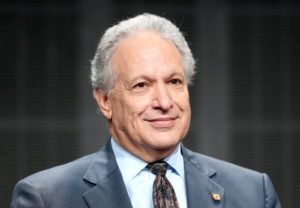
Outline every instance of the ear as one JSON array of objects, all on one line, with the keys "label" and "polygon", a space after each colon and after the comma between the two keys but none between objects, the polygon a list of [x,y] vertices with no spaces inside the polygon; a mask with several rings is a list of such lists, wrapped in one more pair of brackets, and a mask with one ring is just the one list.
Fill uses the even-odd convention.
[{"label": "ear", "polygon": [[94,97],[97,102],[100,109],[104,116],[109,120],[111,119],[112,115],[112,111],[110,102],[108,97],[107,94],[106,94],[102,92],[97,88],[95,88],[94,91]]}]

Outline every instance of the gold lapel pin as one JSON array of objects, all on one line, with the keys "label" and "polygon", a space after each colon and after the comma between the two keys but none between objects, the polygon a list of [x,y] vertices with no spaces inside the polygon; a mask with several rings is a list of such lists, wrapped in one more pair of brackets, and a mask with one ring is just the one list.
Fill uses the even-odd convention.
[{"label": "gold lapel pin", "polygon": [[216,193],[212,193],[212,198],[216,201],[220,201],[221,199],[221,198],[220,194]]}]

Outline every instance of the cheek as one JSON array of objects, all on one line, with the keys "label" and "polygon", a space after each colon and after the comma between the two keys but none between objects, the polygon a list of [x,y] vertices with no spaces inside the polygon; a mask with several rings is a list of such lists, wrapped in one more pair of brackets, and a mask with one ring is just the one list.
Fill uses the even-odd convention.
[{"label": "cheek", "polygon": [[124,125],[125,122],[126,124],[126,113],[128,113],[128,110],[125,109],[127,108],[125,104],[126,104],[123,99],[119,99],[117,98],[121,96],[114,96],[112,100],[111,101],[112,117],[112,121],[114,124],[114,125],[119,127],[119,128]]},{"label": "cheek", "polygon": [[151,107],[151,97],[148,95],[143,95],[145,96],[134,97],[130,99],[131,101],[130,107],[132,112],[133,112],[135,117],[142,115],[145,112]]},{"label": "cheek", "polygon": [[173,97],[176,104],[177,104],[181,111],[190,112],[190,107],[189,94],[187,93],[178,93],[173,96]]},{"label": "cheek", "polygon": [[119,127],[121,127],[121,125],[126,126],[131,125],[134,129],[136,125],[137,125],[140,118],[147,108],[147,103],[146,99],[145,99],[124,98],[114,102],[114,106],[112,107],[113,111],[113,120],[114,118],[116,123],[117,122]]}]

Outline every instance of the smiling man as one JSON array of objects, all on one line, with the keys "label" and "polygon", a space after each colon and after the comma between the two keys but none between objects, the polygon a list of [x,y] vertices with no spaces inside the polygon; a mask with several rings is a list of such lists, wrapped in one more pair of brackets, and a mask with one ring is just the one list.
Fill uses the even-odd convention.
[{"label": "smiling man", "polygon": [[244,168],[190,151],[181,144],[189,129],[191,114],[188,86],[191,82],[194,72],[194,60],[191,52],[182,34],[176,26],[164,18],[149,14],[144,14],[122,21],[108,29],[101,39],[92,63],[92,84],[94,88],[94,96],[101,111],[108,121],[111,137],[105,145],[99,152],[79,159],[70,163],[39,172],[20,181],[15,187],[11,207],[120,207],[125,208],[156,207],[154,208],[217,207],[238,208],[242,207],[265,208],[277,208],[281,206],[271,182],[267,175]]},{"label": "smiling man", "polygon": [[95,89],[95,97],[103,113],[108,120],[111,133],[117,142],[128,151],[148,162],[153,162],[164,158],[170,155],[187,133],[189,126],[191,113],[190,109],[188,87],[183,68],[182,57],[174,44],[169,40],[167,40],[156,33],[146,30],[141,30],[121,41],[116,48],[112,57],[112,67],[117,75],[117,79],[112,93],[108,94],[103,93],[99,88]]}]

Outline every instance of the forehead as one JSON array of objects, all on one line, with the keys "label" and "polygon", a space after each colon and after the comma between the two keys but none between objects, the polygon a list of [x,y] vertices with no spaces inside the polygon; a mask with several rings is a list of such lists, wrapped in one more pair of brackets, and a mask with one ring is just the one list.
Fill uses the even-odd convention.
[{"label": "forehead", "polygon": [[113,67],[118,73],[122,73],[126,67],[126,73],[130,73],[128,70],[139,66],[144,71],[150,68],[160,67],[161,69],[166,68],[182,68],[182,58],[176,46],[171,41],[166,39],[162,37],[158,34],[151,31],[144,30],[136,33],[125,39],[120,41],[120,42],[116,48],[112,58],[112,63]]}]

